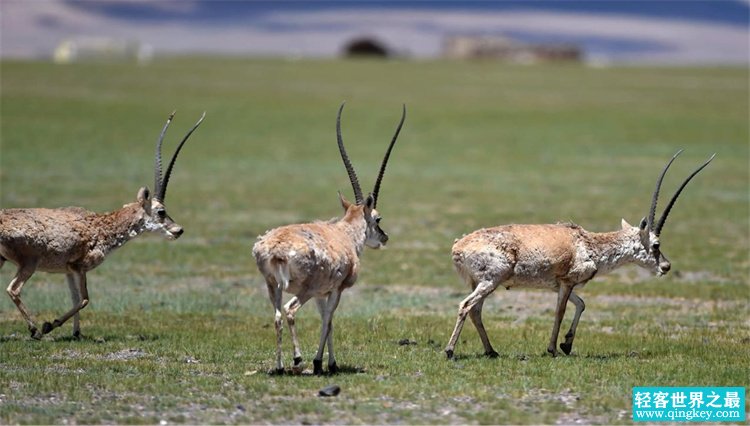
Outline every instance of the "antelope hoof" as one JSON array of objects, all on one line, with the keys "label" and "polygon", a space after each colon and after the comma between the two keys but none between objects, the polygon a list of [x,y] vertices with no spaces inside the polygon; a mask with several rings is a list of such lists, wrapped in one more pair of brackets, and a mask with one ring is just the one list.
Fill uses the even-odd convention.
[{"label": "antelope hoof", "polygon": [[551,347],[547,349],[547,351],[553,358],[557,357],[557,350],[553,347]]},{"label": "antelope hoof", "polygon": [[449,360],[453,359],[454,353],[454,351],[452,350],[447,350],[445,351],[447,359]]},{"label": "antelope hoof", "polygon": [[47,334],[52,331],[55,327],[52,323],[48,322],[44,322],[43,326],[42,327],[42,334]]},{"label": "antelope hoof", "polygon": [[323,375],[322,360],[315,360],[314,358],[313,363],[313,374],[316,375]]},{"label": "antelope hoof", "polygon": [[498,358],[499,356],[500,355],[496,352],[497,351],[491,350],[487,352],[485,352],[485,356],[489,358]]},{"label": "antelope hoof", "polygon": [[333,363],[328,365],[328,368],[329,374],[337,374],[338,372],[338,367],[336,363],[335,362]]},{"label": "antelope hoof", "polygon": [[302,374],[304,370],[304,366],[302,362],[302,358],[300,357],[295,357],[293,360],[293,365],[291,369],[294,374]]},{"label": "antelope hoof", "polygon": [[568,355],[571,353],[572,349],[572,343],[561,343],[560,345],[560,349],[566,354],[564,355]]},{"label": "antelope hoof", "polygon": [[270,370],[269,373],[271,375],[282,375],[286,372],[285,371],[283,367],[277,367],[277,368]]},{"label": "antelope hoof", "polygon": [[32,326],[29,326],[29,330],[31,334],[31,338],[35,340],[39,340],[41,339],[43,334],[39,332],[39,331],[36,327]]},{"label": "antelope hoof", "polygon": [[72,335],[72,337],[76,340],[80,340],[82,336],[81,335],[80,330],[75,330]]}]

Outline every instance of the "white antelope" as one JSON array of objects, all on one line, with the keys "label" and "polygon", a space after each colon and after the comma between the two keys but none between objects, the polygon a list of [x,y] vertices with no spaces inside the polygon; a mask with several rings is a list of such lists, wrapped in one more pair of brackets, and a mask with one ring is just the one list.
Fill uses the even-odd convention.
[{"label": "white antelope", "polygon": [[344,210],[344,217],[324,222],[317,222],[284,226],[265,232],[253,246],[253,254],[260,272],[266,280],[269,297],[275,311],[275,326],[277,341],[276,372],[283,372],[282,353],[282,293],[285,291],[294,295],[283,308],[292,339],[294,368],[301,368],[302,359],[295,326],[295,313],[311,298],[315,297],[322,320],[319,347],[313,360],[314,374],[322,374],[322,358],[326,342],[328,347],[328,373],[336,373],[338,369],[334,356],[332,319],[343,291],[355,283],[359,270],[359,258],[364,246],[377,249],[386,244],[388,236],[379,226],[381,217],[376,208],[380,186],[390,154],[403,125],[406,111],[404,106],[402,116],[391,142],[386,152],[372,193],[364,198],[355,172],[350,162],[342,141],[340,123],[343,103],[338,112],[336,127],[338,147],[355,194],[355,203],[350,203],[339,193],[340,202]]},{"label": "white antelope", "polygon": [[[0,268],[7,259],[17,266],[17,272],[7,288],[7,292],[26,321],[32,338],[39,339],[74,316],[73,337],[80,338],[79,311],[89,304],[86,273],[101,264],[109,253],[145,231],[162,232],[170,239],[178,239],[184,230],[167,214],[164,202],[169,179],[176,159],[185,142],[202,121],[205,113],[179,143],[162,179],[161,146],[165,133],[173,117],[172,112],[163,128],[156,145],[155,164],[155,193],[152,199],[146,186],[139,189],[136,202],[127,204],[120,209],[112,212],[101,214],[76,207],[57,208],[0,209]],[[40,333],[32,316],[21,300],[21,289],[36,270],[66,274],[73,306],[68,312],[51,322],[44,322]]]},{"label": "white antelope", "polygon": [[685,179],[668,204],[658,222],[654,222],[657,200],[662,181],[669,166],[683,150],[679,150],[669,161],[658,178],[647,218],[643,218],[639,227],[632,226],[622,219],[621,230],[607,233],[589,232],[574,224],[509,225],[478,230],[458,240],[452,248],[452,257],[455,269],[461,277],[474,291],[459,304],[457,322],[445,350],[447,357],[451,359],[465,319],[469,315],[478,332],[487,356],[494,357],[498,355],[491,345],[483,325],[481,316],[484,299],[502,284],[506,289],[519,288],[532,288],[549,289],[558,293],[554,326],[547,350],[553,357],[557,355],[556,345],[567,302],[572,301],[576,308],[571,326],[559,348],[567,355],[571,352],[577,325],[586,305],[573,289],[581,288],[596,275],[605,274],[627,263],[634,263],[661,276],[670,270],[671,264],[661,251],[659,238],[666,219],[677,198],[688,182],[714,158],[715,154]]}]

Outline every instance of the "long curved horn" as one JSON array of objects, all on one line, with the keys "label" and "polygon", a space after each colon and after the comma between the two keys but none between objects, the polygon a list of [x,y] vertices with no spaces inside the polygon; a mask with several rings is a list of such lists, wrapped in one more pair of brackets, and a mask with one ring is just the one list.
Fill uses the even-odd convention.
[{"label": "long curved horn", "polygon": [[344,146],[341,134],[341,116],[345,103],[344,101],[340,107],[338,112],[336,124],[336,131],[339,150],[350,180],[354,192],[356,204],[360,204],[364,201],[360,185],[353,167],[349,159]]},{"label": "long curved horn", "polygon": [[381,166],[374,188],[372,193],[374,198],[374,202],[373,207],[377,206],[378,195],[380,188],[381,183],[386,167],[387,163],[393,147],[398,137],[405,119],[406,109],[405,104],[403,104],[402,116],[391,142],[387,150],[383,160]]},{"label": "long curved horn", "polygon": [[668,169],[676,158],[684,151],[681,148],[671,159],[664,168],[661,173],[657,181],[655,190],[653,195],[651,204],[647,220],[646,230],[651,231],[653,226],[657,204],[659,194],[661,185],[664,177]]},{"label": "long curved horn", "polygon": [[155,162],[155,166],[154,193],[158,194],[160,190],[162,183],[162,161],[161,148],[162,144],[166,131],[170,124],[176,112],[177,111],[173,111],[169,116],[166,123],[163,128],[161,132],[158,140],[156,145]]},{"label": "long curved horn", "polygon": [[201,116],[194,126],[190,129],[181,141],[174,153],[171,159],[167,169],[161,186],[155,197],[158,200],[162,202],[164,201],[168,184],[171,174],[174,165],[177,157],[183,146],[187,140],[196,129],[202,122],[205,117],[205,111]]},{"label": "long curved horn", "polygon": [[673,196],[664,211],[656,227],[654,232],[657,236],[660,235],[661,231],[668,216],[672,208],[681,192],[692,178],[696,175],[712,161],[716,155],[715,152],[708,160],[699,167],[690,175],[685,180]]}]

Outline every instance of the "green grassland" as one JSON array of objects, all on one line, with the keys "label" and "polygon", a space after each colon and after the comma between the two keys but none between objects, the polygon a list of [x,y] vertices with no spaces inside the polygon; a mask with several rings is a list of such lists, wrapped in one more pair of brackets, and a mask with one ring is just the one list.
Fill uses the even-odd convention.
[{"label": "green grassland", "polygon": [[[0,208],[76,206],[107,212],[135,199],[139,186],[153,186],[153,145],[169,112],[178,109],[165,144],[165,156],[204,110],[208,116],[184,149],[174,171],[166,202],[170,215],[185,228],[185,235],[173,243],[152,235],[133,240],[88,275],[91,303],[82,313],[82,341],[71,340],[69,324],[34,342],[10,298],[0,295],[0,423],[604,423],[630,423],[632,386],[748,386],[750,347],[750,226],[747,68],[590,68],[578,66],[507,66],[491,62],[305,61],[188,58],[157,61],[151,65],[1,62]],[[467,324],[456,349],[456,361],[447,361],[442,351],[454,324],[457,304],[469,292],[451,269],[450,248],[455,238],[481,227],[509,223],[546,223],[571,220],[592,231],[615,230],[623,217],[634,224],[646,215],[657,174],[678,148],[686,149],[665,180],[661,200],[664,205],[684,177],[713,152],[718,156],[684,191],[662,233],[662,248],[672,262],[673,272],[659,279],[630,267],[590,282],[580,294],[587,303],[572,356],[545,357],[556,295],[538,291],[497,291],[485,305],[485,324],[500,358],[486,359],[474,327]],[[275,349],[272,309],[250,251],[257,235],[274,226],[340,215],[336,191],[352,194],[335,142],[335,113],[344,99],[343,136],[365,192],[370,189],[405,102],[408,117],[384,179],[378,206],[391,239],[386,251],[365,250],[358,284],[344,294],[335,319],[337,361],[344,371],[336,376],[270,375]],[[37,273],[24,288],[24,300],[40,321],[50,320],[70,307],[64,276]],[[320,324],[315,306],[305,306],[297,320],[305,360],[309,364],[317,344]],[[337,398],[319,399],[316,390],[333,382],[343,389]],[[0,272],[3,288],[11,281],[15,267],[8,262]],[[285,361],[291,362],[291,346],[285,329]]]}]

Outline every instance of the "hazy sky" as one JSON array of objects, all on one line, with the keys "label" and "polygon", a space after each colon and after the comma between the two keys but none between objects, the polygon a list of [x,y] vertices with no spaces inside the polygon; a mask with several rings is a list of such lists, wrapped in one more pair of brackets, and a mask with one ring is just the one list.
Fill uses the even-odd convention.
[{"label": "hazy sky", "polygon": [[0,54],[4,57],[49,57],[57,44],[66,37],[109,37],[139,41],[152,45],[157,53],[204,53],[219,54],[328,57],[337,55],[346,41],[357,36],[367,35],[376,37],[397,51],[419,58],[437,57],[446,35],[471,34],[507,35],[528,42],[567,42],[581,44],[588,58],[628,62],[684,64],[747,64],[749,54],[748,1],[560,2],[416,2],[211,2],[206,0],[85,2],[69,0],[3,0],[0,4]]}]

